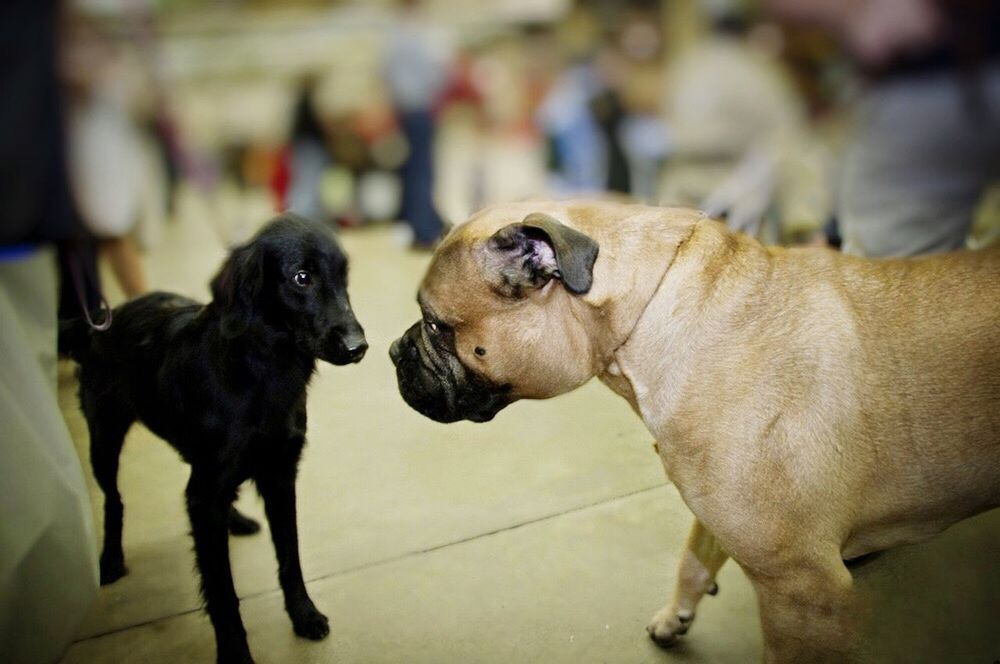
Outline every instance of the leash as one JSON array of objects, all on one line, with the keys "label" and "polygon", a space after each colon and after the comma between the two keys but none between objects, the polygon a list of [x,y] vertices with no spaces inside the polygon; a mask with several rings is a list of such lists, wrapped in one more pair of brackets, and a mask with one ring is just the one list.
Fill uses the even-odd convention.
[{"label": "leash", "polygon": [[78,302],[88,325],[94,330],[103,332],[109,329],[112,323],[112,310],[102,292],[98,288],[94,289],[99,299],[99,307],[104,313],[104,319],[99,323],[95,323],[87,303],[87,299],[84,291],[85,271],[82,267],[79,254],[76,247],[71,247],[67,253],[66,257]]}]

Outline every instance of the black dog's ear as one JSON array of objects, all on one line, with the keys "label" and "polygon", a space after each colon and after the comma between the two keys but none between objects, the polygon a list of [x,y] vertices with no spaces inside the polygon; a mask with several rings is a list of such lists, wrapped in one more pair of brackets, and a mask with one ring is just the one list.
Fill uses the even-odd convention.
[{"label": "black dog's ear", "polygon": [[263,263],[261,251],[253,242],[234,249],[227,260],[211,282],[211,289],[214,302],[218,305],[222,318],[222,330],[227,337],[235,337],[244,333],[255,317],[255,304],[263,286]]},{"label": "black dog's ear", "polygon": [[551,216],[541,213],[531,213],[520,223],[511,224],[497,231],[489,240],[490,249],[501,257],[500,271],[505,286],[509,287],[511,296],[520,297],[523,288],[540,288],[552,278],[560,279],[568,291],[578,295],[587,293],[591,287],[593,279],[593,267],[598,255],[599,247],[596,241],[586,235],[563,224]]}]

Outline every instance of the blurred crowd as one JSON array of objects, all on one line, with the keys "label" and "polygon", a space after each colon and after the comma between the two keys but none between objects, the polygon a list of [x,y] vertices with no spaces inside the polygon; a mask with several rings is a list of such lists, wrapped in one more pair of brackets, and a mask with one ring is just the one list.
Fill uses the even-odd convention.
[{"label": "blurred crowd", "polygon": [[826,1],[659,0],[548,2],[533,12],[497,9],[478,19],[472,2],[306,3],[299,13],[282,13],[275,3],[235,3],[209,13],[201,3],[82,2],[62,6],[60,77],[66,96],[70,176],[81,215],[128,296],[145,289],[135,245],[150,248],[171,216],[192,196],[207,205],[225,243],[246,236],[247,197],[346,228],[386,220],[405,220],[413,248],[432,248],[447,220],[459,221],[486,202],[538,196],[623,195],[642,202],[696,206],[768,242],[845,242],[846,250],[866,255],[901,255],[956,248],[966,243],[973,221],[981,217],[989,235],[997,157],[1000,74],[993,57],[1000,48],[996,3],[923,0]]},{"label": "blurred crowd", "polygon": [[[0,258],[5,386],[24,399],[5,399],[3,419],[25,439],[68,440],[38,423],[58,410],[43,398],[54,381],[55,292],[64,316],[101,309],[98,261],[106,261],[123,294],[130,297],[148,289],[142,258],[172,221],[195,218],[213,226],[222,245],[240,243],[271,210],[290,210],[342,229],[383,222],[402,222],[400,235],[413,250],[432,249],[445,227],[490,202],[534,197],[620,196],[653,204],[695,206],[766,242],[832,245],[862,256],[898,256],[982,246],[1000,237],[1000,4],[993,0],[543,0],[435,0],[361,1],[7,0],[0,11],[5,95],[0,104]],[[4,544],[0,581],[29,553]],[[70,605],[77,588],[53,589]],[[83,492],[78,474],[66,480],[72,491]],[[6,366],[14,356],[41,362]],[[12,604],[1,614],[27,616]]]}]

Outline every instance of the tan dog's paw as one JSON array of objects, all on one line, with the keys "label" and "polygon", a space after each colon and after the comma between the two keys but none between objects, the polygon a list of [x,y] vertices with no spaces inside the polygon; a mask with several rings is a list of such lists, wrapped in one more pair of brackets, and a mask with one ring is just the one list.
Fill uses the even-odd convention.
[{"label": "tan dog's paw", "polygon": [[658,645],[662,647],[671,646],[683,635],[689,630],[694,618],[693,611],[668,606],[660,610],[645,628],[651,639]]}]

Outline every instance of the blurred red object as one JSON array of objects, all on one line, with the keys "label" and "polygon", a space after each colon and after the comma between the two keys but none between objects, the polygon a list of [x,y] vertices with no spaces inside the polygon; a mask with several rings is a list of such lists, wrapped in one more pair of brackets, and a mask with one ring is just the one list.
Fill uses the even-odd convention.
[{"label": "blurred red object", "polygon": [[276,212],[282,212],[287,208],[288,202],[287,198],[291,180],[291,151],[289,145],[285,145],[276,152],[273,166],[268,182],[268,186],[273,198]]},{"label": "blurred red object", "polygon": [[442,92],[435,105],[434,112],[438,114],[451,105],[466,104],[479,108],[482,103],[483,97],[474,79],[473,72],[473,59],[467,54],[461,54],[453,66],[447,87]]}]

